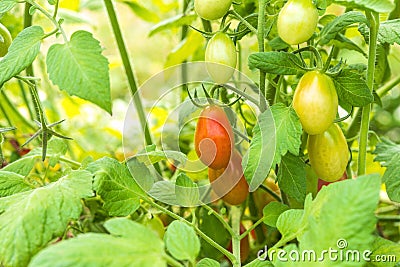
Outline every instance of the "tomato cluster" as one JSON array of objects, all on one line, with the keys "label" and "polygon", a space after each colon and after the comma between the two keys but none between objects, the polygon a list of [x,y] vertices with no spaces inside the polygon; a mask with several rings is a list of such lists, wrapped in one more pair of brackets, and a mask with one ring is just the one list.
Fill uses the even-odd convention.
[{"label": "tomato cluster", "polygon": [[242,164],[242,158],[238,151],[234,149],[234,137],[232,128],[224,110],[220,107],[216,105],[212,105],[203,109],[198,120],[195,133],[195,149],[197,154],[202,162],[209,167],[208,174],[211,186],[216,195],[221,198],[227,203],[233,205],[237,205],[241,203],[247,198],[248,192],[248,185],[243,173]]}]

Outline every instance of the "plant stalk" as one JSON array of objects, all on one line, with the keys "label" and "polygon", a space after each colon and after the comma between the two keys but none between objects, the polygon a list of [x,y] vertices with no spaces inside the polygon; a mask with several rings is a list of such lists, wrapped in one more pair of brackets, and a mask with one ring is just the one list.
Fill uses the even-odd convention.
[{"label": "plant stalk", "polygon": [[[128,80],[130,90],[136,110],[138,114],[139,118],[145,138],[146,145],[152,145],[153,143],[152,139],[147,123],[142,101],[139,93],[138,92],[138,87],[137,83],[129,57],[119,24],[115,10],[114,6],[111,0],[104,0],[109,19],[114,33],[117,44],[121,57],[125,70],[126,75]],[[155,164],[154,166],[159,174],[161,171],[159,165]]]},{"label": "plant stalk", "polygon": [[[378,32],[379,28],[379,14],[374,12],[369,12],[369,10],[366,14],[371,26],[370,25],[369,46],[368,66],[367,75],[367,84],[372,92],[373,91],[374,81],[375,63],[376,59],[377,39]],[[372,108],[372,104],[368,104],[362,108],[361,123],[361,127],[359,141],[358,169],[358,176],[362,175],[366,173],[366,163],[367,151],[368,137],[369,125],[370,113]]]},{"label": "plant stalk", "polygon": [[[264,52],[264,47],[265,21],[265,10],[266,0],[259,0],[259,9],[258,20],[257,35],[259,48],[259,52]],[[265,103],[265,98],[267,94],[266,89],[266,74],[264,71],[260,70],[260,90],[259,94],[260,98],[260,111],[263,112],[267,109],[267,107]]]},{"label": "plant stalk", "polygon": [[232,206],[231,209],[231,215],[232,227],[234,234],[233,236],[232,234],[232,250],[233,254],[237,260],[236,265],[233,261],[232,263],[234,267],[239,267],[241,266],[240,251],[240,230],[241,214],[241,210],[240,206]]}]

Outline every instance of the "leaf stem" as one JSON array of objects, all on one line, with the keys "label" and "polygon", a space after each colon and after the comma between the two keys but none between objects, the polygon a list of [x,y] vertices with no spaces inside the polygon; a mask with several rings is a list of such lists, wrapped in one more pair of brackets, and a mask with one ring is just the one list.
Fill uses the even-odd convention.
[{"label": "leaf stem", "polygon": [[207,235],[198,228],[197,226],[178,215],[158,204],[149,198],[145,196],[140,196],[145,202],[153,206],[163,212],[167,214],[171,217],[184,223],[193,228],[199,236],[212,246],[214,247],[227,257],[232,263],[236,263],[237,260],[236,260],[235,256],[223,247],[217,243]]},{"label": "leaf stem", "polygon": [[[379,27],[379,13],[367,11],[366,14],[368,19],[370,23],[369,46],[368,66],[367,75],[367,84],[372,92],[373,91],[374,81],[375,64],[376,58],[377,38]],[[368,135],[369,127],[370,113],[372,108],[372,104],[368,104],[362,108],[361,122],[361,126],[359,142],[358,168],[358,176],[362,175],[366,173],[366,161],[367,153]]]},{"label": "leaf stem", "polygon": [[232,236],[232,248],[233,254],[237,260],[236,265],[233,261],[232,263],[234,267],[239,267],[241,266],[240,255],[240,232],[241,212],[241,207],[239,206],[232,206],[231,209],[231,214],[232,228],[234,233]]},{"label": "leaf stem", "polygon": [[233,9],[230,12],[239,20],[252,32],[256,35],[258,35],[258,33],[257,29],[254,28],[249,22]]},{"label": "leaf stem", "polygon": [[[115,10],[114,6],[111,0],[104,0],[109,19],[114,33],[117,44],[122,60],[125,70],[126,75],[129,83],[129,86],[135,107],[138,114],[139,118],[145,138],[146,144],[151,146],[153,143],[152,138],[148,127],[140,94],[138,94],[138,87],[137,83],[129,57],[119,24]],[[154,166],[158,173],[161,173],[160,167],[157,163]]]},{"label": "leaf stem", "polygon": [[[259,11],[258,18],[257,35],[259,50],[259,52],[264,52],[264,44],[265,40],[264,36],[265,30],[265,10],[266,0],[259,0]],[[259,95],[260,99],[259,103],[260,107],[260,111],[263,112],[267,109],[267,106],[265,102],[265,96],[267,95],[266,88],[266,74],[264,71],[260,70],[260,85],[259,83],[260,90]],[[272,89],[275,90],[277,89]]]},{"label": "leaf stem", "polygon": [[64,30],[61,26],[56,19],[56,17],[52,17],[54,16],[48,12],[41,6],[34,1],[30,0],[25,1],[37,9],[50,20],[62,35],[64,40],[64,42],[68,43],[68,38]]},{"label": "leaf stem", "polygon": [[201,206],[206,209],[217,218],[229,233],[232,237],[235,234],[233,230],[227,221],[225,221],[223,217],[213,209],[209,206],[205,204]]},{"label": "leaf stem", "polygon": [[282,198],[267,186],[263,184],[262,185],[261,183],[260,188],[264,190],[278,201],[281,202],[283,202]]},{"label": "leaf stem", "polygon": [[183,265],[179,262],[174,259],[174,258],[169,255],[165,253],[164,256],[164,257],[166,260],[168,264],[169,265],[175,267],[182,267],[185,265]]},{"label": "leaf stem", "polygon": [[249,233],[264,221],[264,217],[261,218],[252,225],[252,226],[239,236],[239,238],[240,240],[244,238],[248,235],[249,235]]},{"label": "leaf stem", "polygon": [[391,80],[387,83],[384,85],[379,89],[377,91],[378,96],[381,97],[385,96],[386,94],[400,83],[400,74],[399,76]]}]

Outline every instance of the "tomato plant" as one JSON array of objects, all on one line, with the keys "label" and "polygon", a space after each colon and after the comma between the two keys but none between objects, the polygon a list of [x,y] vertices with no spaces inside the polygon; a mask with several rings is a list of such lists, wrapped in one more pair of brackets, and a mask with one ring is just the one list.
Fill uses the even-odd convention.
[{"label": "tomato plant", "polygon": [[203,110],[200,115],[196,126],[196,130],[194,139],[196,152],[202,162],[210,168],[217,170],[227,167],[231,157],[234,139],[232,128],[228,119],[224,111],[220,106],[212,105]]},{"label": "tomato plant", "polygon": [[293,107],[300,119],[304,130],[311,135],[320,134],[326,131],[334,121],[338,110],[338,99],[335,87],[330,77],[317,71],[312,71],[304,74],[304,76],[300,79],[295,92],[293,100]]},{"label": "tomato plant", "polygon": [[[330,266],[380,267],[400,265],[400,189],[399,185],[400,155],[400,95],[399,56],[400,0],[284,0],[213,0],[123,1],[57,0],[0,0],[0,267],[174,266],[290,267]],[[338,251],[344,258],[330,259],[328,251]]]},{"label": "tomato plant", "polygon": [[212,64],[207,64],[207,70],[214,82],[221,84],[228,82],[231,78],[234,72],[237,62],[236,48],[233,42],[229,36],[221,32],[219,32],[212,37],[209,41],[206,48],[205,54],[205,58],[206,62],[210,62]]}]

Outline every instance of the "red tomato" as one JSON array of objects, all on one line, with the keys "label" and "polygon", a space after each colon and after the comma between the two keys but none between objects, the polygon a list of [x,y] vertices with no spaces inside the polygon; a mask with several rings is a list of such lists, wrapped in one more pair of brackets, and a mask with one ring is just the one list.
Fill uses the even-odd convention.
[{"label": "red tomato", "polygon": [[[317,188],[318,192],[319,192],[323,186],[326,186],[332,183],[335,183],[333,182],[328,182],[321,179],[318,179],[318,190]],[[343,175],[338,181],[334,181],[337,182],[342,181],[347,179],[348,177],[346,172],[345,171]]]},{"label": "red tomato", "polygon": [[217,196],[222,198],[225,202],[231,205],[238,205],[245,201],[249,193],[248,188],[248,184],[243,174],[242,164],[242,158],[239,153],[235,150],[227,168],[216,170],[209,168],[208,171],[209,179],[213,190]]},{"label": "red tomato", "polygon": [[210,168],[217,170],[219,169],[226,168],[230,160],[234,142],[234,137],[232,128],[224,110],[220,106],[212,105],[203,110],[197,123],[195,135],[195,149],[198,156],[201,161]]}]

